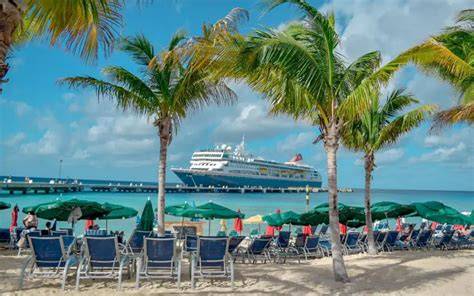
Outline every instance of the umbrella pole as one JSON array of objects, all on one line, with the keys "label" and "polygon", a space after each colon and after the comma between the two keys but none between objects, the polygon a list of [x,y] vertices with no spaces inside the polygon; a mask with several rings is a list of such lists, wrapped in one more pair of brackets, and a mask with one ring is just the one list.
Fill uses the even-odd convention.
[{"label": "umbrella pole", "polygon": [[106,218],[106,232],[108,232],[108,221]]},{"label": "umbrella pole", "polygon": [[211,219],[209,219],[208,222],[208,234],[210,237],[211,227]]}]

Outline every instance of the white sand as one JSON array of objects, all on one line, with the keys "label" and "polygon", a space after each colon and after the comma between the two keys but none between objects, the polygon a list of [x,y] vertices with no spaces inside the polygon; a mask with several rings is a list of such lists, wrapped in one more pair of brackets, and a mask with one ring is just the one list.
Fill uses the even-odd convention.
[{"label": "white sand", "polygon": [[[125,294],[125,295],[194,294],[208,295],[217,294],[222,295],[235,293],[245,295],[393,295],[474,295],[474,250],[462,251],[435,251],[397,252],[370,257],[365,255],[354,255],[345,257],[351,283],[344,285],[333,281],[330,258],[312,260],[308,262],[279,264],[236,264],[236,289],[231,289],[230,282],[199,282],[196,289],[190,289],[188,266],[183,266],[182,289],[177,289],[173,283],[144,282],[139,290],[134,289],[134,280],[126,280],[123,289],[120,293],[116,290],[116,282],[91,281],[91,280],[81,282],[81,291],[76,293],[73,289],[73,277],[69,278],[66,295],[84,295],[95,296]],[[17,291],[20,267],[27,257],[17,257],[6,251],[0,251],[0,295],[24,295],[37,296],[62,294],[59,280],[38,280],[27,282],[23,291]]]}]

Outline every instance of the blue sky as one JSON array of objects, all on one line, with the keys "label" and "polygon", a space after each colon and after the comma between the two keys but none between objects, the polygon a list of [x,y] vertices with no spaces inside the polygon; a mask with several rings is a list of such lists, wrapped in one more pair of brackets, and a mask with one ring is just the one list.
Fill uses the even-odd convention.
[{"label": "blue sky", "polygon": [[[104,101],[98,102],[93,92],[72,90],[57,84],[58,78],[83,74],[99,76],[101,67],[108,65],[134,66],[126,56],[116,50],[108,59],[101,57],[95,65],[87,65],[78,57],[59,48],[50,48],[46,42],[36,41],[15,49],[11,61],[10,80],[0,98],[0,175],[57,176],[59,159],[64,159],[63,175],[78,178],[156,180],[157,170],[158,143],[156,133],[146,119],[116,110],[112,102]],[[192,113],[183,123],[170,148],[169,167],[186,167],[193,151],[223,142],[236,144],[245,133],[248,150],[269,159],[285,161],[298,152],[302,153],[306,163],[313,165],[325,175],[325,155],[321,145],[310,144],[316,135],[314,129],[302,122],[297,122],[285,117],[267,117],[268,106],[261,96],[242,84],[231,83],[240,100],[234,105],[223,107],[211,106],[201,111]],[[311,1],[322,11],[335,11],[342,44],[341,51],[349,62],[367,51],[380,50],[386,62],[402,51],[438,32],[452,21],[457,12],[468,7],[468,1],[351,1],[335,0],[331,1]],[[428,133],[428,122],[405,137],[396,145],[377,155],[377,168],[374,174],[374,188],[474,190],[473,128],[461,125],[434,135]],[[131,5],[126,8],[123,35],[144,34],[159,48],[164,47],[174,32],[182,28],[192,35],[199,35],[203,23],[212,23],[222,17],[233,7],[242,7],[250,10],[250,21],[241,25],[241,33],[268,26],[279,27],[299,18],[300,14],[293,8],[285,6],[263,15],[257,1],[189,0],[172,0],[168,1],[154,1],[151,5],[140,8]],[[387,88],[405,87],[423,102],[435,103],[443,107],[451,106],[456,100],[456,95],[448,85],[408,67],[395,77]],[[338,157],[339,186],[363,187],[363,171],[359,155],[341,149]],[[168,181],[177,181],[176,177],[169,171]]]}]

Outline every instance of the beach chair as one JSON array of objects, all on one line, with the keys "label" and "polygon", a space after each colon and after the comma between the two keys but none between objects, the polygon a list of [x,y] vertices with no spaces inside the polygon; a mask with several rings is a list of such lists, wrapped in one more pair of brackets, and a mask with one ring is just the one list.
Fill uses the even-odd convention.
[{"label": "beach chair", "polygon": [[118,288],[121,289],[122,278],[124,270],[126,270],[130,276],[130,270],[129,266],[130,258],[127,254],[121,252],[119,248],[118,239],[115,237],[84,237],[76,280],[76,290],[79,290],[80,280],[83,279],[118,279]]},{"label": "beach chair", "polygon": [[[183,249],[182,250],[181,255],[182,259],[185,255],[190,255],[194,252],[198,251],[197,250],[197,238],[199,238],[195,235],[186,235],[185,238],[183,245]],[[191,256],[189,257],[191,260]]]},{"label": "beach chair", "polygon": [[[40,237],[41,235],[41,231],[37,230],[31,230],[33,231],[29,231],[25,236],[25,245],[22,247],[18,247],[18,251],[17,256],[20,256],[22,251],[25,251],[29,249],[30,248],[29,241],[28,237]],[[22,234],[18,234],[18,237],[22,236],[20,235]],[[19,239],[18,240],[19,242]]]},{"label": "beach chair", "polygon": [[144,238],[149,237],[151,236],[152,232],[153,231],[143,231],[137,230],[135,229],[130,236],[128,241],[126,243],[126,248],[129,253],[134,257],[138,257],[142,251],[143,249],[144,242]]},{"label": "beach chair", "polygon": [[442,236],[438,238],[435,238],[432,245],[433,248],[437,248],[441,250],[447,250],[452,246],[450,246],[454,233],[452,230],[450,231],[443,232]]},{"label": "beach chair", "polygon": [[197,248],[196,252],[192,254],[191,267],[191,284],[192,288],[195,288],[196,280],[205,278],[216,279],[229,279],[233,288],[234,284],[234,271],[233,260],[228,253],[228,238],[224,237],[198,237],[197,242]]},{"label": "beach chair", "polygon": [[361,251],[361,249],[359,243],[358,244],[359,240],[360,233],[358,232],[349,232],[345,237],[345,239],[343,245],[343,252],[347,255],[352,254],[350,253],[354,252],[356,253]]},{"label": "beach chair", "polygon": [[140,279],[161,279],[176,280],[178,288],[180,287],[181,275],[181,259],[177,256],[176,245],[176,238],[164,237],[160,238],[144,238],[144,244],[143,253],[138,259],[136,264],[137,268],[136,275],[136,288],[139,288]]},{"label": "beach chair", "polygon": [[73,229],[71,228],[59,228],[59,231],[66,231],[67,233],[67,235],[73,235]]},{"label": "beach chair", "polygon": [[326,239],[319,238],[319,246],[321,251],[324,257],[325,256],[329,256],[331,255],[331,251],[332,245],[330,240],[326,238]]},{"label": "beach chair", "polygon": [[253,239],[247,248],[239,247],[236,252],[234,258],[234,263],[238,257],[242,257],[242,262],[245,263],[245,259],[254,264],[256,263],[258,259],[261,259],[264,264],[268,260],[272,260],[269,253],[269,249],[272,239],[271,237],[262,237]]},{"label": "beach chair", "polygon": [[311,236],[307,236],[305,240],[304,245],[301,249],[305,258],[305,260],[309,260],[307,259],[312,256],[317,256],[321,254],[321,249],[319,245],[319,236],[315,235],[309,235]]},{"label": "beach chair", "polygon": [[398,231],[392,230],[393,231],[389,231],[386,235],[384,241],[382,245],[382,251],[385,251],[392,252],[396,246],[399,233]]},{"label": "beach chair", "polygon": [[237,250],[240,244],[245,238],[245,236],[233,236],[229,238],[229,240],[228,253],[232,256],[234,256],[234,254]]},{"label": "beach chair", "polygon": [[324,238],[327,236],[327,233],[329,226],[325,224],[323,224],[320,229],[318,235],[319,237]]},{"label": "beach chair", "polygon": [[413,247],[416,249],[428,249],[429,247],[429,241],[433,232],[432,230],[425,230],[421,231],[414,242]]},{"label": "beach chair", "polygon": [[274,261],[276,262],[282,259],[283,259],[283,263],[286,259],[285,259],[289,254],[290,240],[291,232],[287,231],[280,231],[278,235],[275,239],[275,244],[274,248],[270,248],[271,252],[270,254],[274,257]]},{"label": "beach chair", "polygon": [[10,246],[11,238],[10,230],[7,228],[0,228],[0,243],[4,244],[8,244],[6,245]]},{"label": "beach chair", "polygon": [[377,249],[380,250],[378,251],[382,250],[383,246],[383,244],[388,233],[389,232],[381,231],[380,231],[377,236],[376,238],[374,234],[374,238]]},{"label": "beach chair", "polygon": [[103,229],[93,230],[95,229],[89,229],[91,230],[86,230],[84,234],[85,237],[105,237],[110,236],[107,233],[107,231]]},{"label": "beach chair", "polygon": [[60,230],[58,231],[51,231],[49,235],[55,237],[63,236],[64,235],[68,235],[68,231],[64,230]]},{"label": "beach chair", "polygon": [[359,236],[358,244],[360,249],[362,252],[366,252],[367,250],[367,241],[368,237],[367,233],[361,233]]},{"label": "beach chair", "polygon": [[62,288],[64,290],[69,270],[73,267],[77,267],[78,263],[78,257],[68,253],[61,237],[39,237],[29,236],[28,238],[32,254],[27,259],[21,270],[19,287],[22,288],[25,280],[28,280],[38,278],[62,278]]}]

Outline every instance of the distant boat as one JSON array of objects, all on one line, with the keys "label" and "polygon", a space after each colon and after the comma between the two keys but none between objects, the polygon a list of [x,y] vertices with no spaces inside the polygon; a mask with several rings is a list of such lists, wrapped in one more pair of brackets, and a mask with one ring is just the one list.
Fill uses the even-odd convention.
[{"label": "distant boat", "polygon": [[302,163],[303,158],[301,154],[297,154],[290,161],[282,163],[274,161],[269,161],[259,157],[255,157],[245,153],[245,141],[243,138],[242,142],[233,149],[230,145],[220,145],[213,149],[203,150],[194,152],[191,159],[189,168],[173,168],[171,169],[186,186],[205,187],[213,186],[218,187],[252,187],[275,188],[303,187],[320,188],[322,184],[321,175],[312,167]]}]

